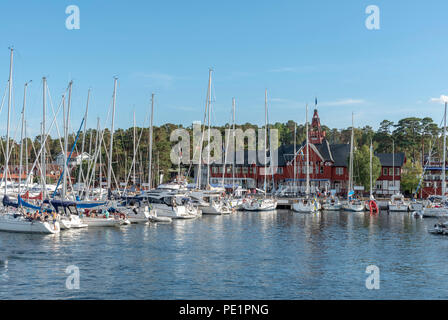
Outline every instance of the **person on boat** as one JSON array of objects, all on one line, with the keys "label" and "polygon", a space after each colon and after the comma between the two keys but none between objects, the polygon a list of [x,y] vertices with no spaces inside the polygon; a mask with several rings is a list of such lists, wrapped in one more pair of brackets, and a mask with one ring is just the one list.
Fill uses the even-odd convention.
[{"label": "person on boat", "polygon": [[104,211],[104,215],[107,220],[109,217],[109,212],[107,209]]}]

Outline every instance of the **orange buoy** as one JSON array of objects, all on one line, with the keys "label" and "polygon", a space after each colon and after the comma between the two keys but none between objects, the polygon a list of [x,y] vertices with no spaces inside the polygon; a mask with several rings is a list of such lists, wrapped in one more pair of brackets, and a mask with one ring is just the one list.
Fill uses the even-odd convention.
[{"label": "orange buoy", "polygon": [[377,214],[379,211],[378,205],[377,204],[374,200],[370,200],[369,205],[371,215],[373,213]]}]

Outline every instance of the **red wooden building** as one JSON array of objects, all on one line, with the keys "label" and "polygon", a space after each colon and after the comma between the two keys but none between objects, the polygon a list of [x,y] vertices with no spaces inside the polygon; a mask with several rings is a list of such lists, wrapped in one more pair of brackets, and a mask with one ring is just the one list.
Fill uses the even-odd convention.
[{"label": "red wooden building", "polygon": [[[309,149],[309,169],[311,190],[335,190],[340,194],[346,194],[348,182],[348,162],[350,150],[350,144],[330,144],[326,138],[326,133],[322,130],[317,110],[314,111],[309,133],[309,144],[307,148],[306,141],[296,146],[296,154],[293,145],[282,145],[277,149],[278,163],[274,168],[267,167],[266,177],[268,190],[277,189],[281,186],[290,185],[297,185],[301,192],[305,192],[306,176],[306,155]],[[403,153],[394,154],[376,154],[382,163],[382,174],[374,186],[374,192],[383,195],[389,195],[395,193],[400,186],[401,169],[406,160]],[[264,165],[259,162],[248,163],[248,151],[244,153],[244,164],[235,164],[235,183],[246,188],[264,187],[265,175]],[[211,164],[210,180],[211,184],[221,185],[224,176],[224,184],[232,184],[233,170],[231,164],[226,166],[226,173],[222,164]],[[395,176],[392,176],[392,166],[395,166]],[[294,163],[297,168],[294,170]]]}]

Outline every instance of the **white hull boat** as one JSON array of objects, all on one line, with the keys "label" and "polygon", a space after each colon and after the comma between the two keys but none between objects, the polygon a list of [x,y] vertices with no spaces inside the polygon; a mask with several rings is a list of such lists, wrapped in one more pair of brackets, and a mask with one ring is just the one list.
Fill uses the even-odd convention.
[{"label": "white hull boat", "polygon": [[185,206],[180,206],[170,207],[163,204],[153,204],[153,208],[157,213],[158,217],[168,217],[174,219],[193,219],[197,217],[198,216],[197,211],[198,210],[189,212]]},{"label": "white hull boat", "polygon": [[58,221],[47,221],[29,220],[21,215],[13,214],[0,214],[0,231],[4,231],[26,233],[34,233],[51,234],[55,234],[60,232],[60,226]]},{"label": "white hull boat", "polygon": [[342,205],[338,198],[333,198],[335,199],[327,199],[322,205],[322,209],[326,211],[337,211],[341,210],[342,206]]},{"label": "white hull boat", "polygon": [[409,210],[409,205],[401,204],[389,204],[388,209],[389,211],[394,212],[408,212]]},{"label": "white hull boat", "polygon": [[246,199],[242,206],[244,211],[271,211],[276,210],[277,206],[277,200],[273,199]]},{"label": "white hull boat", "polygon": [[137,208],[127,208],[123,210],[126,213],[127,219],[131,223],[135,224],[140,223],[147,223],[150,216],[150,213],[147,205],[143,207]]},{"label": "white hull boat", "polygon": [[319,211],[319,209],[318,205],[315,201],[307,200],[300,200],[297,202],[293,203],[292,208],[293,211],[301,213],[314,213]]},{"label": "white hull boat", "polygon": [[162,217],[157,215],[157,212],[154,211],[153,213],[149,215],[149,221],[152,222],[158,222],[171,223],[172,221],[172,219],[168,217]]},{"label": "white hull boat", "polygon": [[81,219],[82,223],[86,224],[89,227],[116,227],[121,225],[122,223],[119,219],[111,218],[91,217],[82,217]]},{"label": "white hull boat", "polygon": [[407,212],[409,209],[409,203],[406,201],[405,200],[403,195],[399,194],[396,194],[391,197],[391,201],[388,204],[388,210],[391,212]]},{"label": "white hull boat", "polygon": [[68,217],[62,217],[60,221],[60,226],[61,230],[71,229],[84,228],[88,227],[88,225],[82,222],[78,215],[71,215]]},{"label": "white hull boat", "polygon": [[444,207],[425,207],[421,212],[421,216],[425,218],[443,218],[448,217],[448,208]]},{"label": "white hull boat", "polygon": [[362,212],[365,210],[365,206],[363,203],[359,202],[347,202],[342,205],[342,209],[345,211],[356,212]]},{"label": "white hull boat", "polygon": [[212,201],[212,204],[207,204],[199,207],[200,210],[201,208],[202,214],[209,215],[220,215],[231,214],[233,210],[221,202],[219,201]]}]

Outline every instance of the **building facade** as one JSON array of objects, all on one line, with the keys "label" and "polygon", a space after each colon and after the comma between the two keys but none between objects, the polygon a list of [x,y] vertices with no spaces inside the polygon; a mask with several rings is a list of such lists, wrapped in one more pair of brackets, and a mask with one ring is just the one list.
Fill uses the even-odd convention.
[{"label": "building facade", "polygon": [[[311,190],[325,191],[334,190],[339,194],[346,194],[349,180],[348,163],[350,151],[350,144],[330,144],[326,138],[326,134],[321,126],[318,111],[314,110],[312,121],[309,132],[309,143],[298,144],[294,150],[294,145],[284,145],[279,147],[277,151],[279,161],[275,167],[267,167],[266,173],[264,165],[258,162],[249,163],[246,150],[244,156],[244,164],[236,164],[234,170],[231,164],[227,164],[224,169],[223,164],[210,164],[210,184],[215,185],[231,185],[235,176],[235,183],[245,188],[263,188],[266,181],[268,191],[287,185],[298,186],[300,192],[304,192],[306,185],[307,163],[307,156],[309,152],[309,160],[308,164]],[[406,160],[404,153],[394,154],[376,154],[380,160],[382,166],[381,175],[374,185],[374,193],[385,196],[395,193],[400,189],[401,170]],[[202,181],[206,181],[207,169],[206,166],[203,171]]]}]

